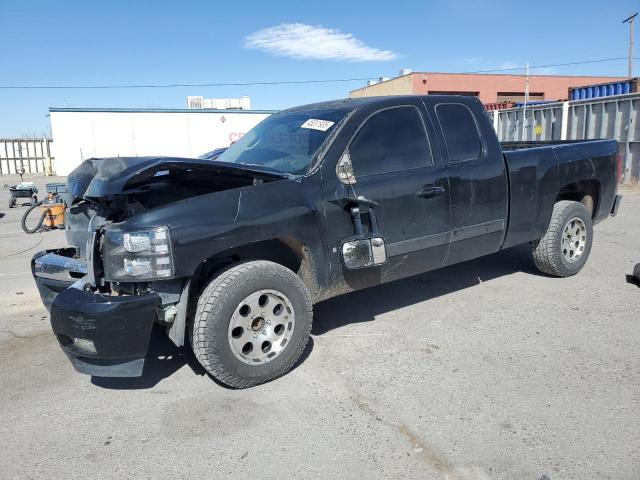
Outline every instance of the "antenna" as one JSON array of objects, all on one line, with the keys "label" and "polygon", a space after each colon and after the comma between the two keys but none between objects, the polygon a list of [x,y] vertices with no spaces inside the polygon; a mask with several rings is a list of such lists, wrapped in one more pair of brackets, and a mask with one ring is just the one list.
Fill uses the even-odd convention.
[{"label": "antenna", "polygon": [[629,40],[628,63],[628,77],[633,77],[633,58],[634,36],[634,21],[638,14],[637,12],[622,21],[622,23],[629,23]]}]

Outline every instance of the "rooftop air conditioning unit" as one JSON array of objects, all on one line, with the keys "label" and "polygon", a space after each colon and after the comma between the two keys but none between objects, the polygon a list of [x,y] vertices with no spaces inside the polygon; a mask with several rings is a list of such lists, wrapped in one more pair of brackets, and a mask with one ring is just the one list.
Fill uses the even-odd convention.
[{"label": "rooftop air conditioning unit", "polygon": [[250,110],[251,106],[251,100],[249,96],[242,96],[239,98],[240,104],[240,108],[243,110]]},{"label": "rooftop air conditioning unit", "polygon": [[251,103],[250,97],[246,96],[243,96],[239,98],[205,98],[201,96],[187,96],[187,105],[189,109],[223,110],[227,110],[231,109],[236,110],[249,110]]},{"label": "rooftop air conditioning unit", "polygon": [[190,109],[203,109],[204,107],[204,98],[201,96],[188,96],[187,99],[187,108]]}]

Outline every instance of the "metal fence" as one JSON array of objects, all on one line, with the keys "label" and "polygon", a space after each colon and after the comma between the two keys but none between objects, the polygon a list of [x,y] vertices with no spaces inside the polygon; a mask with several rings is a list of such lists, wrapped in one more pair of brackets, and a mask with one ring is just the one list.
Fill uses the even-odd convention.
[{"label": "metal fence", "polygon": [[527,107],[525,114],[523,107],[488,112],[500,141],[534,141],[557,140],[576,140],[606,138],[616,139],[619,143],[619,150],[623,155],[623,183],[637,182],[640,177],[640,117],[640,93],[574,101],[552,103]]},{"label": "metal fence", "polygon": [[53,163],[54,159],[52,145],[52,139],[48,138],[39,138],[35,139],[21,138],[14,139],[0,139],[0,175],[15,174],[19,169],[23,169],[27,173],[42,173],[50,175],[55,171]]}]

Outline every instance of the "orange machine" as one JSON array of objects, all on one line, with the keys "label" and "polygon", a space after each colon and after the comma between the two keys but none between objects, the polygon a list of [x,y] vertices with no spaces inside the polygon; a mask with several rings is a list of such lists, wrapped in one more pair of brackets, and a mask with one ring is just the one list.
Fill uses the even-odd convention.
[{"label": "orange machine", "polygon": [[[35,203],[27,210],[23,216],[21,224],[25,233],[32,234],[41,231],[46,231],[56,229],[65,229],[65,213],[67,206],[62,194],[50,192],[45,200]],[[40,210],[40,216],[36,225],[31,228],[27,226],[27,219],[30,213],[37,208]]]},{"label": "orange machine", "polygon": [[44,221],[45,228],[50,229],[64,229],[65,225],[64,221],[65,217],[66,204],[58,199],[56,195],[50,193],[45,201],[39,206],[42,215],[46,215]]}]

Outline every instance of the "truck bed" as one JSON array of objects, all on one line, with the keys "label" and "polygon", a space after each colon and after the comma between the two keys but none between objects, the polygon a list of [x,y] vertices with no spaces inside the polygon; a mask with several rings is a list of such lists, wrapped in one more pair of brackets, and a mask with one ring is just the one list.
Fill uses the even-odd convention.
[{"label": "truck bed", "polygon": [[558,198],[572,199],[572,189],[579,191],[587,184],[593,191],[594,210],[593,215],[594,224],[610,215],[615,197],[619,164],[616,160],[617,142],[613,140],[581,140],[577,141],[516,142],[501,142],[510,186],[510,201],[509,224],[504,247],[512,246],[541,237],[545,234],[552,214],[554,204]]}]

